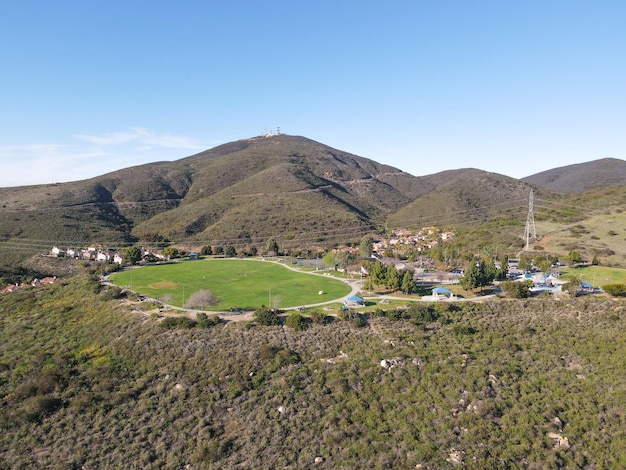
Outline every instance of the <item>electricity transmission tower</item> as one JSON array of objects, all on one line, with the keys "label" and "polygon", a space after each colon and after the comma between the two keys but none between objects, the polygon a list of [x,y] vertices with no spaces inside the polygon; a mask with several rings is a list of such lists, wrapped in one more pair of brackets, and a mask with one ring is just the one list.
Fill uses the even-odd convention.
[{"label": "electricity transmission tower", "polygon": [[526,240],[525,252],[529,250],[529,244],[531,235],[535,239],[537,238],[535,225],[534,218],[534,213],[533,202],[534,198],[533,194],[533,190],[531,189],[529,197],[529,207],[525,229],[524,237]]}]

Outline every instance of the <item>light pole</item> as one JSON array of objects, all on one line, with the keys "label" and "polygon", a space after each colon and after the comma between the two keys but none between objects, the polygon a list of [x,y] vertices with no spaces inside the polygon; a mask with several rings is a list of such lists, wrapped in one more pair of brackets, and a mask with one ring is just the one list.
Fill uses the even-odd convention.
[{"label": "light pole", "polygon": [[185,287],[183,284],[182,289],[182,307],[184,310],[185,304]]}]

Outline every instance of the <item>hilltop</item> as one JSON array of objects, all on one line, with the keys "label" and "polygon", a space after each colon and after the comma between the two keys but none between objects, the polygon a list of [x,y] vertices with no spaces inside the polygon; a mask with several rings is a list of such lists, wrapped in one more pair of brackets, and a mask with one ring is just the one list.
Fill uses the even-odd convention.
[{"label": "hilltop", "polygon": [[528,176],[522,179],[522,181],[560,193],[577,193],[612,186],[622,186],[626,185],[626,161],[613,158],[607,158],[598,160],[556,168]]}]

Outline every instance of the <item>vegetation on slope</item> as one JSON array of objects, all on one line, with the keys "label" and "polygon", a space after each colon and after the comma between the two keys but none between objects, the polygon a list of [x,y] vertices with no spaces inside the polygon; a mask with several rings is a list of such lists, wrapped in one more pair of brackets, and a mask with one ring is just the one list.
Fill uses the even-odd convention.
[{"label": "vegetation on slope", "polygon": [[543,187],[550,190],[562,193],[572,193],[585,192],[590,190],[612,186],[623,186],[626,179],[626,161],[613,158],[606,158],[598,160],[556,168],[542,172],[523,178],[522,180],[531,184]]},{"label": "vegetation on slope", "polygon": [[537,468],[617,468],[626,466],[625,364],[626,344],[626,313],[623,303],[598,299],[528,300],[478,304],[422,306],[405,320],[396,315],[369,318],[364,328],[344,321],[310,325],[304,332],[278,326],[217,325],[210,328],[160,329],[156,320],[120,306],[117,291],[101,291],[94,279],[80,276],[62,284],[3,296],[0,308],[2,355],[0,361],[0,466],[15,468],[71,467],[212,468],[245,467],[250,468],[307,467],[394,468],[447,468],[460,461],[470,468],[518,467]]}]

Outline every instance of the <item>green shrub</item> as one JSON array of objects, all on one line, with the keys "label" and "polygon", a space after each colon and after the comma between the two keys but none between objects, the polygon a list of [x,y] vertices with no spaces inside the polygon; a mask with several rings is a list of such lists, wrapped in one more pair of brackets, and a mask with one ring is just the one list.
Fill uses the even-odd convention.
[{"label": "green shrub", "polygon": [[378,317],[382,317],[386,316],[386,314],[385,310],[379,307],[375,309],[374,314],[374,315]]},{"label": "green shrub", "polygon": [[166,317],[159,325],[160,327],[166,329],[178,329],[176,328],[189,329],[194,328],[197,324],[197,322],[187,317]]},{"label": "green shrub", "polygon": [[623,297],[621,296],[626,296],[626,284],[609,284],[602,286],[602,288],[607,294],[614,296],[618,296]]},{"label": "green shrub", "polygon": [[439,318],[439,314],[433,304],[416,303],[409,306],[406,313],[410,319],[416,322],[434,322]]},{"label": "green shrub", "polygon": [[287,349],[278,349],[273,359],[273,369],[276,370],[289,365],[294,364],[301,362],[300,356],[295,352],[291,350]]},{"label": "green shrub", "polygon": [[451,330],[453,334],[458,335],[470,335],[476,333],[477,331],[476,329],[468,325],[460,324],[455,324],[452,328]]},{"label": "green shrub", "polygon": [[296,331],[302,331],[306,329],[307,325],[307,320],[303,315],[298,312],[293,312],[288,315],[286,319],[285,324]]},{"label": "green shrub", "polygon": [[395,309],[391,310],[388,310],[385,314],[386,318],[391,321],[395,321],[400,320],[403,316],[403,311],[399,309]]},{"label": "green shrub", "polygon": [[254,314],[254,318],[257,323],[261,325],[267,326],[280,325],[280,319],[276,311],[269,308],[265,306],[261,306],[260,308],[256,310]]},{"label": "green shrub", "polygon": [[365,321],[364,317],[358,314],[356,314],[350,321],[352,325],[358,328],[360,328],[366,326],[367,322]]},{"label": "green shrub", "polygon": [[322,325],[328,323],[329,319],[329,317],[324,313],[317,310],[313,310],[310,314],[313,323]]},{"label": "green shrub", "polygon": [[[531,296],[529,281],[520,282],[510,281],[504,281],[500,285],[501,290],[507,294],[505,295],[515,298],[527,298]],[[533,281],[530,281],[531,286]]]},{"label": "green shrub", "polygon": [[196,318],[197,324],[200,328],[209,328],[217,325],[221,322],[218,316],[213,316],[209,317],[204,313],[202,312],[197,314]]}]

